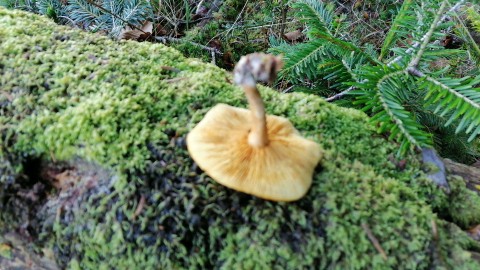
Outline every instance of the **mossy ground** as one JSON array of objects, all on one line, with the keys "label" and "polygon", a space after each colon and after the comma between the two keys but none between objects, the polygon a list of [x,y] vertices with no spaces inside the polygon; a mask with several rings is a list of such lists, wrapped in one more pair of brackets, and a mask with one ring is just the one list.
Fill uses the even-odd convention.
[{"label": "mossy ground", "polygon": [[[332,268],[337,269],[415,269],[440,268],[475,269],[480,267],[466,249],[479,247],[453,225],[437,217],[437,210],[449,221],[459,221],[465,226],[480,221],[476,209],[454,208],[465,213],[460,220],[447,205],[452,198],[459,204],[467,200],[479,201],[475,194],[469,194],[459,185],[455,196],[450,198],[426,180],[414,158],[410,156],[406,169],[397,168],[389,159],[395,152],[395,145],[376,135],[363,113],[329,104],[316,96],[301,94],[283,95],[266,88],[261,89],[268,113],[288,117],[303,135],[320,143],[325,152],[322,163],[315,172],[313,186],[305,198],[295,203],[274,203],[230,190],[216,183],[200,171],[190,158],[185,146],[185,135],[217,102],[246,107],[243,92],[232,85],[230,75],[217,67],[184,57],[177,51],[158,44],[113,41],[103,37],[59,26],[35,15],[0,9],[0,89],[1,158],[10,163],[0,169],[6,172],[0,183],[4,190],[15,182],[23,181],[21,176],[26,169],[22,162],[33,157],[59,161],[78,158],[101,165],[112,173],[98,178],[96,187],[64,202],[52,226],[44,216],[45,226],[38,231],[43,244],[53,248],[60,264],[73,269],[177,269],[181,268],[272,269]],[[367,237],[364,226],[369,227],[385,252],[386,260]],[[3,208],[0,221],[14,223],[10,208]],[[139,214],[135,214],[142,196],[146,203]],[[1,194],[3,205],[13,195]]]}]

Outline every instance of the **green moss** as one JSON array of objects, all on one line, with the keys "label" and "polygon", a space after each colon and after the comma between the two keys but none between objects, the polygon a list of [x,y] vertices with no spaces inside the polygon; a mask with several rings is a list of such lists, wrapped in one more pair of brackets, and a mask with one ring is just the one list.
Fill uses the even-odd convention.
[{"label": "green moss", "polygon": [[[53,227],[46,226],[42,234],[46,243],[53,246],[60,263],[73,269],[145,269],[213,268],[236,269],[297,269],[317,267],[337,269],[422,269],[437,267],[471,269],[476,262],[469,259],[471,243],[449,234],[448,223],[439,219],[432,209],[445,205],[448,197],[426,181],[416,160],[411,156],[406,170],[400,171],[388,160],[397,146],[374,134],[364,113],[351,109],[340,108],[312,95],[298,94],[283,95],[266,88],[261,88],[268,113],[288,117],[303,135],[320,143],[326,155],[315,174],[313,186],[305,198],[295,203],[274,203],[236,192],[219,185],[199,170],[188,155],[185,145],[185,136],[210,108],[220,102],[242,107],[247,106],[242,91],[230,83],[231,77],[227,72],[194,59],[187,59],[174,50],[158,44],[127,42],[117,43],[106,38],[55,25],[45,19],[25,13],[0,9],[0,86],[6,95],[0,95],[2,110],[0,122],[9,124],[2,132],[2,139],[15,134],[14,139],[2,140],[1,156],[15,163],[15,157],[38,156],[46,159],[67,160],[77,157],[99,164],[115,173],[113,177],[98,182],[98,186],[67,202]],[[386,261],[369,240],[362,224],[367,225],[387,255]],[[138,216],[134,215],[142,195],[146,204]],[[438,224],[438,237],[432,233],[432,221]],[[177,73],[161,66],[175,67]]]},{"label": "green moss", "polygon": [[480,198],[477,193],[467,188],[465,182],[462,178],[454,176],[449,178],[449,184],[451,191],[449,203],[444,206],[449,215],[455,223],[464,228],[470,228],[476,225],[480,224],[480,217],[476,214],[480,212]]}]

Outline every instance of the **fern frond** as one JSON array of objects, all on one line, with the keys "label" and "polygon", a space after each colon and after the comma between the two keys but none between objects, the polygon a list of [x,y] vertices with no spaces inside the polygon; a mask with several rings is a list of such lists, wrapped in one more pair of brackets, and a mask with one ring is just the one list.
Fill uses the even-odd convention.
[{"label": "fern frond", "polygon": [[281,39],[277,39],[274,35],[270,35],[268,39],[269,41],[270,49],[269,47],[268,51],[271,52],[271,50],[275,50],[276,47],[280,47],[286,45],[291,46],[285,40]]},{"label": "fern frond", "polygon": [[469,7],[471,8],[467,9],[467,17],[468,19],[471,23],[474,28],[477,32],[480,32],[480,15],[473,7]]},{"label": "fern frond", "polygon": [[332,35],[333,25],[332,23],[334,19],[335,15],[333,11],[334,6],[332,5],[326,4],[321,1],[315,0],[298,0],[293,3],[292,7],[297,10],[297,16],[299,16],[301,21],[307,24],[308,27],[319,31],[329,33],[327,34]]},{"label": "fern frond", "polygon": [[[414,1],[411,6],[409,11],[405,11],[408,15],[402,20],[398,21],[397,37],[397,42],[401,42],[405,45],[389,49],[394,52],[395,58],[388,63],[388,65],[398,64],[401,65],[406,65],[415,54],[418,58],[415,62],[435,60],[434,58],[426,59],[419,59],[425,52],[446,49],[431,40],[440,40],[445,35],[444,30],[449,27],[453,26],[453,22],[445,22],[441,21],[445,18],[445,8],[448,1],[444,0],[443,1]],[[426,56],[434,57],[431,54]],[[438,7],[441,2],[440,8]]]},{"label": "fern frond", "polygon": [[471,141],[480,133],[480,88],[475,88],[480,82],[480,75],[472,79],[467,77],[458,79],[450,78],[441,78],[437,79],[426,75],[420,88],[427,90],[427,95],[425,96],[426,106],[431,105],[436,105],[435,113],[439,113],[441,117],[451,112],[451,116],[445,124],[446,127],[456,120],[460,121],[456,129],[456,133],[463,131],[470,135],[468,140]]},{"label": "fern frond", "polygon": [[[480,67],[480,48],[470,33],[470,30],[466,26],[461,18],[455,12],[455,18],[458,24],[458,31],[461,38],[465,40],[465,43],[468,49],[469,55],[472,60]],[[467,10],[467,17],[475,29],[480,32],[480,15],[472,7]]]},{"label": "fern frond", "polygon": [[[377,131],[381,133],[388,131],[390,134],[388,139],[394,139],[400,143],[398,154],[403,155],[414,146],[418,147],[429,146],[433,145],[431,135],[424,131],[422,126],[416,120],[411,111],[405,108],[404,104],[408,104],[409,96],[409,88],[412,87],[411,77],[405,74],[404,70],[393,69],[385,66],[379,66],[375,67],[367,67],[364,72],[366,79],[353,85],[358,88],[351,93],[357,97],[353,104],[362,105],[362,111],[371,112],[372,116],[371,121],[378,127]],[[404,89],[404,91],[398,91],[398,89]]]},{"label": "fern frond", "polygon": [[345,61],[339,60],[330,60],[319,64],[319,68],[320,74],[322,74],[324,79],[332,83],[329,87],[330,88],[343,90],[347,88],[343,86],[349,83],[353,80],[353,73]]},{"label": "fern frond", "polygon": [[447,127],[444,126],[449,116],[443,117],[433,113],[433,110],[427,109],[416,112],[417,119],[428,131],[434,135],[433,138],[435,149],[437,149],[442,157],[451,158],[463,162],[471,162],[473,156],[479,156],[478,150],[475,150],[474,142],[468,142],[468,136],[464,132],[455,134],[455,130],[458,124],[458,120]]},{"label": "fern frond", "polygon": [[33,11],[36,10],[35,1],[36,0],[0,0],[0,6],[11,9],[20,9],[29,11]]},{"label": "fern frond", "polygon": [[340,39],[328,34],[329,33],[322,32],[315,29],[311,31],[312,35],[319,39],[323,39],[325,43],[326,41],[332,48],[333,46],[331,45],[334,45],[337,52],[341,54],[346,55],[350,54],[352,51],[359,55],[360,55],[366,59],[371,64],[378,64],[377,60],[373,58],[368,54],[367,54],[361,49],[353,44],[349,42],[344,41]]},{"label": "fern frond", "polygon": [[324,48],[325,42],[319,39],[302,44],[291,46],[290,50],[286,51],[284,56],[285,64],[284,68],[279,72],[279,77],[289,76],[293,78],[296,77],[300,79],[305,76],[312,78],[317,74],[317,63],[321,60],[322,56],[325,52]]},{"label": "fern frond", "polygon": [[467,54],[465,50],[459,49],[441,49],[439,50],[433,50],[424,52],[425,59],[438,58],[452,59],[458,57],[465,57]]},{"label": "fern frond", "polygon": [[141,25],[144,20],[152,16],[152,7],[148,4],[149,2],[148,1],[140,0],[125,0],[125,2],[123,6],[122,15],[123,16],[121,16],[123,20],[135,25]]},{"label": "fern frond", "polygon": [[36,2],[36,5],[39,13],[48,17],[52,19],[56,22],[59,22],[61,16],[65,16],[65,7],[60,0],[40,0]]},{"label": "fern frond", "polygon": [[413,0],[405,0],[402,5],[399,12],[395,18],[391,27],[383,43],[380,54],[379,59],[380,62],[387,54],[389,50],[392,46],[398,39],[399,28],[403,25],[410,23],[414,20],[414,16],[409,16],[409,11],[412,5]]},{"label": "fern frond", "polygon": [[12,9],[16,7],[16,1],[14,0],[0,0],[0,6],[3,7],[7,8]]},{"label": "fern frond", "polygon": [[91,26],[97,25],[101,23],[101,19],[102,11],[97,7],[91,4],[85,0],[68,0],[67,12],[69,13],[69,17],[77,24],[83,25],[87,28]]},{"label": "fern frond", "polygon": [[375,113],[371,120],[372,122],[380,124],[379,131],[381,132],[389,130],[390,134],[389,139],[396,139],[402,144],[399,148],[399,154],[404,154],[413,146],[432,146],[431,138],[428,133],[424,132],[421,125],[415,121],[413,116],[401,103],[396,90],[401,83],[393,77],[387,77],[377,83],[378,91],[377,93],[378,99],[383,108]]},{"label": "fern frond", "polygon": [[321,62],[319,66],[319,73],[323,79],[327,80],[331,83],[329,87],[334,89],[337,91],[343,91],[362,80],[360,77],[362,73],[361,72],[365,64],[365,59],[351,51],[350,55],[346,56],[338,57],[334,60],[332,58],[328,58],[324,60],[326,62]]},{"label": "fern frond", "polygon": [[95,30],[108,30],[111,36],[116,37],[120,34],[127,25],[139,26],[147,19],[152,17],[152,11],[149,1],[141,0],[106,0],[94,2],[91,0],[68,0],[68,6],[66,10],[70,18],[76,23],[88,28]]}]

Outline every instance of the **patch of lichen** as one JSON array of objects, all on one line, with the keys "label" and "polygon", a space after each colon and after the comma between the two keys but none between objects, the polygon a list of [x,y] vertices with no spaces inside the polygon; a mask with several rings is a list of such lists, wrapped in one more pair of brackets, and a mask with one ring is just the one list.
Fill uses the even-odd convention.
[{"label": "patch of lichen", "polygon": [[[297,269],[314,267],[341,269],[401,269],[441,267],[470,269],[476,262],[469,259],[470,244],[449,235],[446,223],[437,218],[429,203],[435,202],[435,207],[446,204],[447,197],[425,180],[414,158],[410,158],[407,170],[399,171],[387,158],[395,152],[395,145],[376,135],[362,112],[333,106],[314,96],[299,94],[282,95],[267,88],[261,89],[268,113],[288,117],[303,135],[320,143],[325,151],[324,160],[315,173],[313,186],[305,198],[295,203],[274,203],[233,191],[219,185],[199,170],[190,158],[185,146],[185,136],[210,108],[220,102],[242,107],[246,105],[242,91],[231,85],[229,74],[211,65],[183,57],[175,50],[156,44],[125,42],[117,43],[106,38],[55,25],[47,20],[30,14],[0,9],[0,85],[3,91],[1,123],[9,123],[4,132],[15,133],[14,144],[7,149],[19,156],[42,156],[49,159],[66,160],[77,157],[100,164],[116,173],[116,181],[103,181],[104,186],[81,196],[74,202],[76,207],[65,205],[53,228],[48,228],[41,234],[54,249],[60,264],[75,269],[129,269],[156,268]],[[370,242],[364,227],[368,227],[387,255],[386,260]],[[135,213],[143,195],[146,202],[139,213]],[[432,231],[432,222],[438,224],[438,237]]]}]

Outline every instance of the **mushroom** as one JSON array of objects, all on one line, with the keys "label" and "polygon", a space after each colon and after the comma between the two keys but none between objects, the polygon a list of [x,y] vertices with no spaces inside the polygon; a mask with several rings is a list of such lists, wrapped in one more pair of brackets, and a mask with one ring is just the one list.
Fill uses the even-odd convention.
[{"label": "mushroom", "polygon": [[187,145],[189,153],[193,159],[203,171],[217,182],[230,188],[262,198],[274,201],[292,201],[297,200],[304,196],[311,185],[313,172],[321,157],[321,148],[317,143],[303,138],[293,126],[288,119],[279,116],[265,115],[264,105],[256,86],[256,81],[269,82],[273,81],[282,64],[280,58],[270,55],[259,53],[254,53],[241,58],[234,70],[235,83],[241,86],[245,92],[251,110],[233,107],[225,104],[219,104],[212,108],[187,136]]}]

